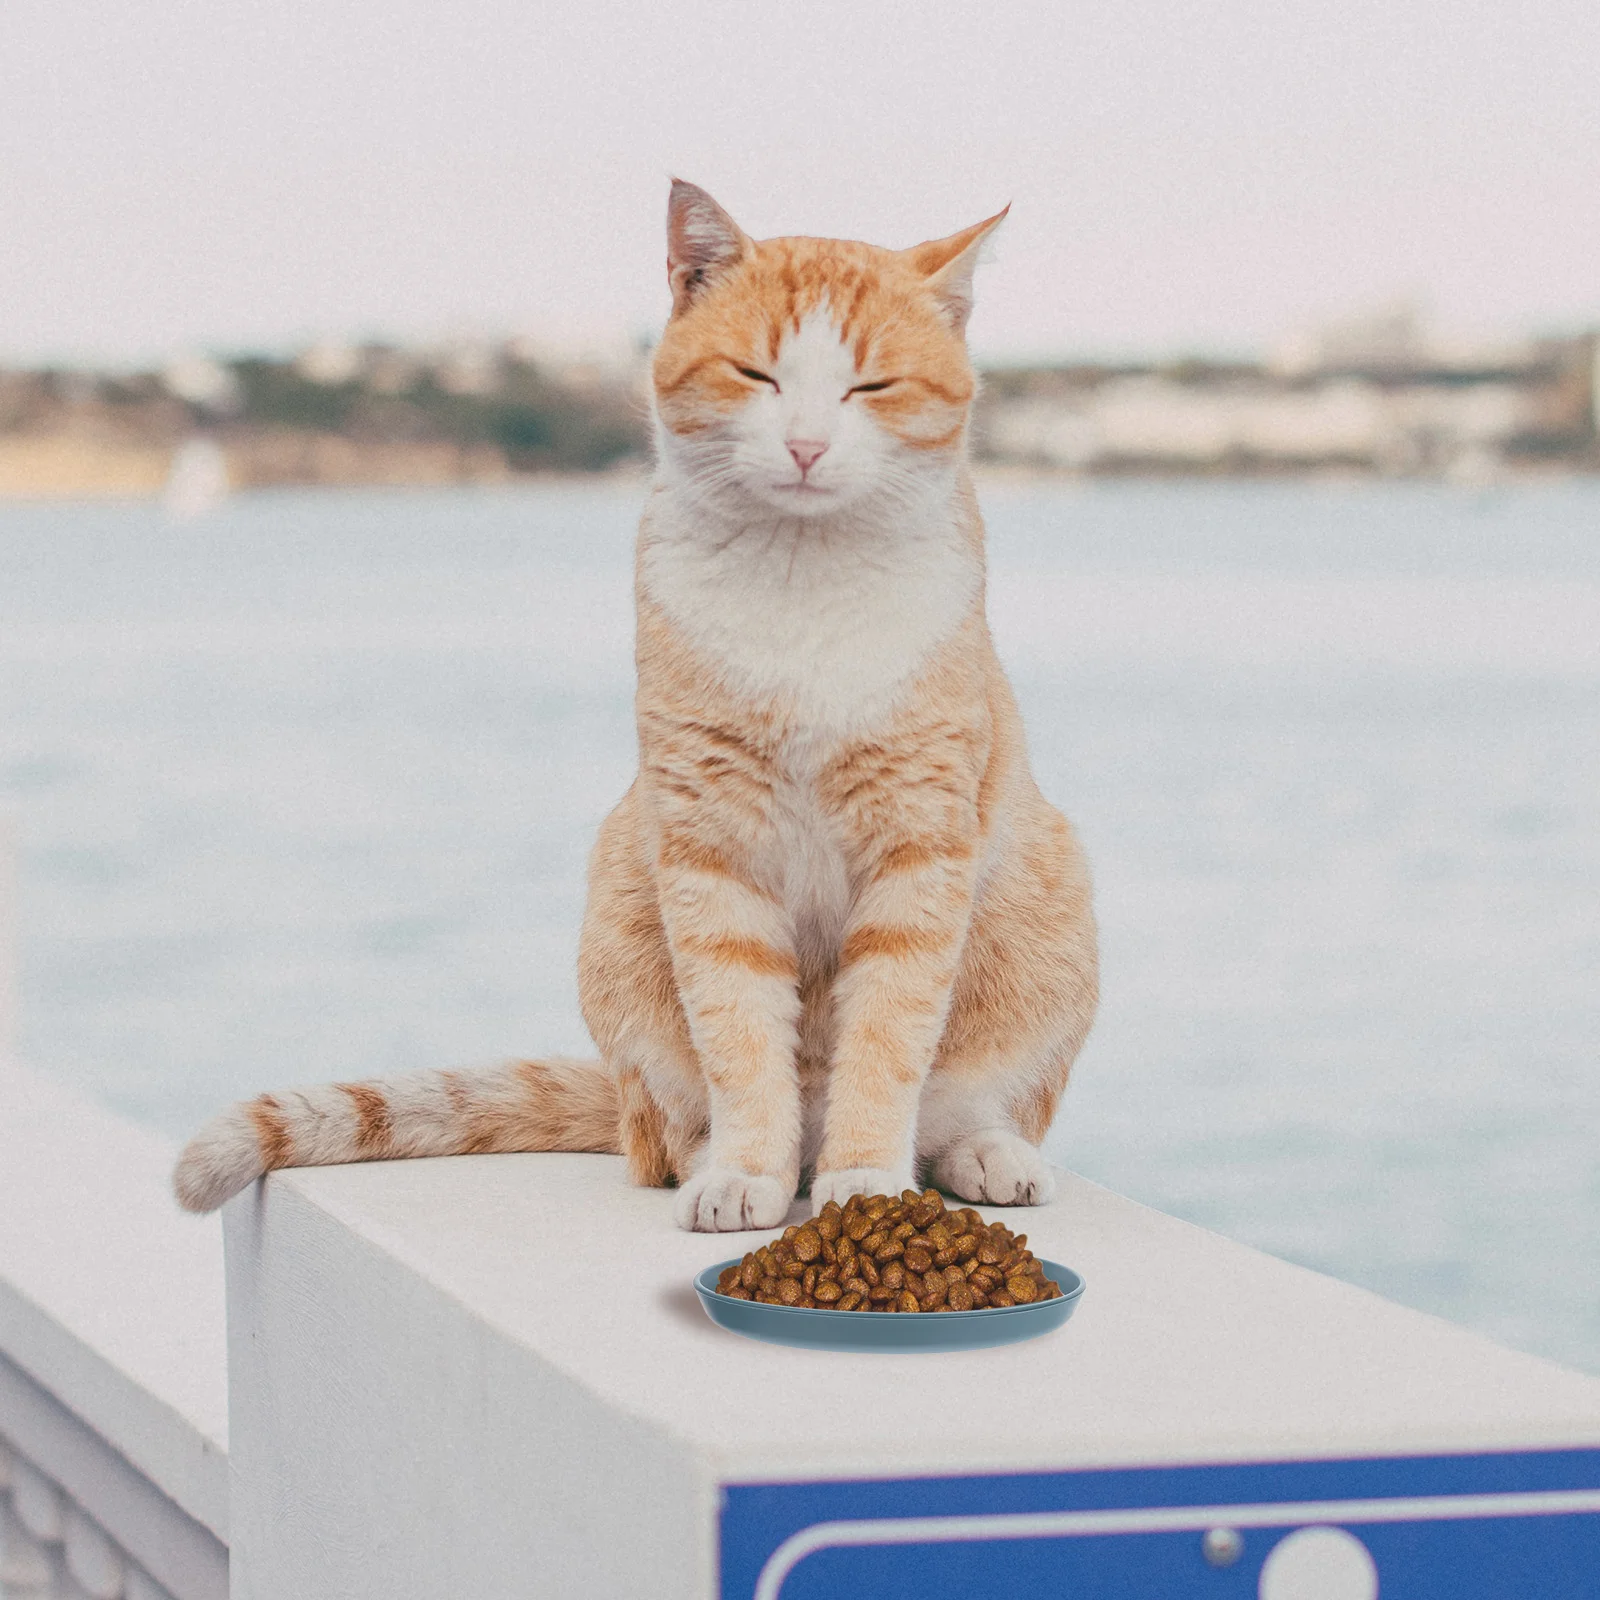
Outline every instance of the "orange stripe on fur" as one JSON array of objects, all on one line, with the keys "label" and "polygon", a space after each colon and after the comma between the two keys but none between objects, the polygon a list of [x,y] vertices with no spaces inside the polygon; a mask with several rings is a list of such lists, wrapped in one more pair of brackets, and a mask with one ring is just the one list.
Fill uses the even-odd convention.
[{"label": "orange stripe on fur", "polygon": [[658,861],[659,866],[664,869],[683,868],[734,881],[747,888],[756,889],[756,885],[722,850],[684,833],[668,833],[663,836]]},{"label": "orange stripe on fur", "polygon": [[971,847],[951,843],[929,844],[919,841],[904,841],[887,850],[878,863],[877,872],[879,877],[918,871],[934,865],[963,862],[971,858]]},{"label": "orange stripe on fur", "polygon": [[874,956],[901,959],[915,955],[935,954],[948,948],[954,940],[948,931],[929,932],[906,928],[867,924],[853,930],[846,938],[841,955],[841,965],[848,965]]},{"label": "orange stripe on fur", "polygon": [[699,937],[683,940],[683,947],[686,953],[705,957],[720,965],[741,967],[758,975],[798,980],[798,965],[793,955],[777,949],[761,940],[738,937],[710,938]]},{"label": "orange stripe on fur", "polygon": [[276,1170],[293,1165],[293,1142],[284,1112],[275,1097],[264,1093],[248,1104],[247,1109],[257,1135],[263,1166],[268,1170]]},{"label": "orange stripe on fur", "polygon": [[358,1118],[355,1146],[359,1159],[378,1159],[388,1153],[392,1130],[388,1101],[383,1092],[374,1085],[365,1083],[339,1083],[334,1086],[351,1100]]}]

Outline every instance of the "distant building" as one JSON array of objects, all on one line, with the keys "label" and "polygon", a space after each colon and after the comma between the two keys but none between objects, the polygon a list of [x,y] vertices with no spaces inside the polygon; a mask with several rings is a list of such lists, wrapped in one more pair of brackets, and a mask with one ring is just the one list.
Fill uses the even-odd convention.
[{"label": "distant building", "polygon": [[338,386],[355,381],[364,375],[367,364],[367,353],[359,346],[336,340],[322,340],[311,345],[295,359],[293,366],[296,373],[313,383],[325,386]]},{"label": "distant building", "polygon": [[173,360],[162,370],[161,379],[170,395],[199,409],[220,415],[235,411],[243,397],[236,375],[230,367],[209,357],[198,355],[186,355]]},{"label": "distant building", "polygon": [[1399,305],[1284,340],[1265,364],[1180,363],[1167,366],[1090,367],[1065,365],[989,373],[978,429],[979,451],[993,461],[1090,473],[1189,472],[1275,473],[1341,470],[1389,474],[1468,474],[1596,465],[1596,437],[1600,426],[1600,339],[1443,346],[1426,336],[1414,307]]}]

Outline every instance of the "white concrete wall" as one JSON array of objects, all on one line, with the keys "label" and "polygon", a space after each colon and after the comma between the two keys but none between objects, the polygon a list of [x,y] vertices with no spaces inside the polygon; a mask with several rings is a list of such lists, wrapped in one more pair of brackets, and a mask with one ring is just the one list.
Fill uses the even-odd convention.
[{"label": "white concrete wall", "polygon": [[[227,1220],[230,1344],[233,1390],[233,1600],[486,1600],[516,1596],[689,1600],[710,1593],[715,1485],[707,1465],[686,1441],[544,1358],[482,1304],[454,1293],[418,1266],[402,1236],[382,1238],[319,1201],[315,1187],[274,1181],[230,1204]],[[531,1237],[529,1254],[513,1273],[538,1296],[556,1290]],[[613,1311],[598,1302],[589,1308],[597,1346],[615,1353]],[[628,1323],[638,1341],[625,1359],[630,1367],[653,1365],[650,1332]],[[398,1196],[412,1193],[407,1167],[390,1167]],[[472,1208],[468,1191],[462,1216],[494,1228],[493,1219]]]},{"label": "white concrete wall", "polygon": [[1033,1249],[1083,1270],[1089,1284],[1080,1312],[1060,1333],[1028,1345],[934,1356],[849,1355],[774,1348],[733,1337],[706,1320],[689,1287],[696,1270],[749,1249],[753,1236],[684,1235],[671,1224],[671,1194],[629,1188],[618,1157],[532,1154],[282,1173],[231,1203],[226,1216],[233,1386],[235,1600],[507,1600],[530,1595],[703,1600],[712,1594],[720,1484],[1369,1456],[1600,1445],[1600,1384],[1153,1212],[1063,1172],[1061,1199],[1022,1218]]}]

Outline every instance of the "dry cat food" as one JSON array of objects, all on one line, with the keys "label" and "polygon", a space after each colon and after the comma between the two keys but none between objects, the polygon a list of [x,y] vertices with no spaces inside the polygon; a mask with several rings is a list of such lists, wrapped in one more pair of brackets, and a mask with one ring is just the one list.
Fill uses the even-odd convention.
[{"label": "dry cat food", "polygon": [[947,1210],[942,1195],[931,1189],[920,1193],[908,1189],[899,1196],[852,1196],[843,1207],[830,1201],[813,1221],[788,1227],[780,1237],[750,1253],[720,1274],[717,1291],[729,1297],[795,1307],[844,1311],[924,1313],[1006,1307],[1059,1298],[1062,1292],[1027,1247],[1026,1235],[1014,1234],[1001,1223],[986,1223],[975,1209]]}]

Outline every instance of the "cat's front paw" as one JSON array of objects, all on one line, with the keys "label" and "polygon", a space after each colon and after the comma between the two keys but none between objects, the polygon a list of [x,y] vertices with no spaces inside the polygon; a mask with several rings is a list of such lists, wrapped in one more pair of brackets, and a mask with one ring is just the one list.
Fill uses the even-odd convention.
[{"label": "cat's front paw", "polygon": [[719,1232],[774,1228],[783,1221],[793,1197],[793,1188],[774,1177],[748,1174],[733,1168],[711,1167],[693,1176],[677,1193],[675,1215],[678,1225],[685,1230]]},{"label": "cat's front paw", "polygon": [[1055,1179],[1039,1150],[1015,1133],[998,1128],[963,1136],[938,1157],[932,1170],[938,1186],[968,1201],[1004,1205],[1040,1205],[1050,1202],[1055,1192]]},{"label": "cat's front paw", "polygon": [[880,1194],[897,1196],[906,1189],[915,1187],[910,1172],[899,1173],[883,1169],[851,1168],[817,1173],[813,1179],[810,1191],[814,1215],[819,1214],[830,1200],[842,1206],[854,1194],[870,1195]]}]

